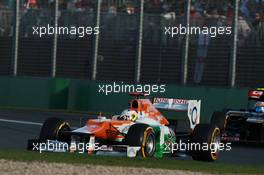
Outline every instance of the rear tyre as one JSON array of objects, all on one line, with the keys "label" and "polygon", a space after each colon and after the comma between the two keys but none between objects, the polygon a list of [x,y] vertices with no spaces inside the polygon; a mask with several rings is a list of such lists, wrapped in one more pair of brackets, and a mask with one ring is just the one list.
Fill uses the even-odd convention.
[{"label": "rear tyre", "polygon": [[39,140],[43,142],[43,141],[50,140],[55,140],[63,142],[65,142],[69,143],[70,141],[70,135],[66,133],[68,132],[66,131],[70,131],[70,125],[65,121],[61,119],[57,118],[48,118],[44,123],[41,129],[39,137]]},{"label": "rear tyre", "polygon": [[[192,136],[191,142],[195,144],[200,144],[199,149],[197,148],[196,150],[192,150],[192,157],[194,160],[203,161],[214,161],[218,159],[218,157],[219,151],[217,146],[219,145],[220,141],[220,129],[216,127],[209,124],[198,124],[194,129]],[[204,149],[204,146],[202,145],[207,145],[207,148],[209,149]]]},{"label": "rear tyre", "polygon": [[172,129],[174,132],[174,133],[178,133],[177,132],[178,121],[176,120],[168,120],[169,122],[169,126],[168,127]]},{"label": "rear tyre", "polygon": [[155,135],[153,130],[154,129],[149,126],[145,124],[135,124],[130,127],[125,139],[125,143],[130,146],[138,146],[142,148],[138,151],[139,155],[143,157],[144,158],[149,157],[153,157],[156,149],[156,140]]},{"label": "rear tyre", "polygon": [[222,131],[224,131],[226,126],[226,117],[225,113],[219,111],[215,111],[217,112],[214,112],[211,118],[211,125],[216,126]]}]

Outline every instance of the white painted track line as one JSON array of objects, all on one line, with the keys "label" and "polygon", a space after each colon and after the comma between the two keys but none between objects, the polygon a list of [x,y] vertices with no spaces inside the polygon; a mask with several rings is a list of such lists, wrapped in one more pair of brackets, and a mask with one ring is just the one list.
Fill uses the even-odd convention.
[{"label": "white painted track line", "polygon": [[0,117],[0,122],[13,123],[20,124],[31,125],[35,125],[42,126],[42,123],[33,122],[25,121],[15,120],[1,119]]}]

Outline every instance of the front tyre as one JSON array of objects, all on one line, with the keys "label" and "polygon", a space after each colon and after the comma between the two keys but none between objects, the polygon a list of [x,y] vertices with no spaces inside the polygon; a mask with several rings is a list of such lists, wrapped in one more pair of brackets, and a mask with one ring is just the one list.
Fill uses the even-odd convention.
[{"label": "front tyre", "polygon": [[139,153],[140,156],[144,158],[149,157],[153,157],[156,149],[156,140],[153,128],[145,124],[135,124],[130,127],[125,139],[125,143],[130,146],[137,146],[141,147],[138,153]]},{"label": "front tyre", "polygon": [[70,138],[69,134],[66,133],[69,131],[70,131],[70,125],[65,121],[61,119],[57,118],[50,118],[46,120],[43,125],[40,132],[39,139],[40,141],[53,140],[57,140],[62,142],[66,142],[68,143],[70,142]]},{"label": "front tyre", "polygon": [[195,150],[192,150],[192,157],[194,160],[205,161],[214,161],[218,159],[219,153],[219,147],[218,147],[220,143],[220,130],[219,128],[209,124],[197,124],[193,131],[191,141],[194,145],[195,144],[201,145]]}]

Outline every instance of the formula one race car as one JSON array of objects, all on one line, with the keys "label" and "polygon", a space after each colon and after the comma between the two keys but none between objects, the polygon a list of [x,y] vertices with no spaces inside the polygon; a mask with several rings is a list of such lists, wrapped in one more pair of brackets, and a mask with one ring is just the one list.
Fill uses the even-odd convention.
[{"label": "formula one race car", "polygon": [[[211,124],[216,126],[220,128],[221,132],[221,141],[233,142],[254,143],[264,143],[264,88],[257,88],[248,92],[248,109],[244,109],[236,110],[228,109],[221,111],[214,112],[211,119]],[[255,102],[254,109],[250,109],[250,103]]]},{"label": "formula one race car", "polygon": [[[90,154],[106,155],[111,154],[123,154],[129,157],[134,157],[138,155],[142,157],[161,157],[164,155],[176,155],[180,152],[185,155],[191,155],[195,160],[208,161],[213,161],[217,159],[219,151],[217,146],[220,141],[220,129],[209,124],[200,124],[200,109],[201,101],[191,100],[161,98],[147,99],[140,96],[146,96],[142,93],[130,93],[131,96],[135,96],[135,98],[129,102],[129,108],[124,110],[120,115],[113,116],[109,119],[100,115],[97,119],[88,119],[82,128],[72,129],[67,122],[57,118],[49,118],[43,125],[38,139],[28,140],[28,149],[38,151],[55,151],[86,152]],[[189,127],[187,132],[183,133],[177,133],[177,124],[176,120],[169,122],[161,113],[158,109],[180,111],[187,111]],[[190,150],[191,146],[185,146],[188,144],[196,147]],[[86,148],[84,151],[79,148]],[[185,144],[184,147],[180,145]]]}]

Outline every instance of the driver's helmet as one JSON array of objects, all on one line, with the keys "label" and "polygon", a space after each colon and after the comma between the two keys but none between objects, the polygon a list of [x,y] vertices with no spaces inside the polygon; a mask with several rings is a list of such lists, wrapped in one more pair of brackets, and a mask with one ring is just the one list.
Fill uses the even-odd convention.
[{"label": "driver's helmet", "polygon": [[259,113],[263,113],[264,111],[264,102],[257,102],[255,105],[255,111]]},{"label": "driver's helmet", "polygon": [[136,111],[127,109],[125,110],[124,110],[118,118],[120,120],[121,120],[136,121],[138,118],[138,113]]}]

